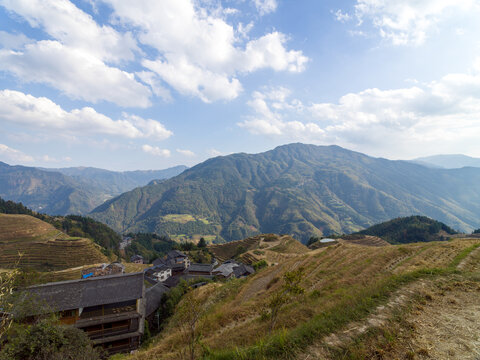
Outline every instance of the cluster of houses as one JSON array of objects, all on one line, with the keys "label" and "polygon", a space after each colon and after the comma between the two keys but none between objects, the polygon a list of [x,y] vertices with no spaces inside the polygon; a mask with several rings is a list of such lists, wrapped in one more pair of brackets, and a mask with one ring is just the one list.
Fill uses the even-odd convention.
[{"label": "cluster of houses", "polygon": [[214,258],[211,264],[203,264],[191,263],[190,259],[183,252],[176,250],[172,250],[167,254],[165,258],[155,260],[152,267],[148,268],[144,271],[146,280],[152,283],[161,283],[170,288],[176,286],[181,279],[188,280],[199,277],[210,278],[215,277],[225,279],[245,277],[254,273],[255,271],[251,266],[240,263],[233,260],[229,260],[220,265]]},{"label": "cluster of houses", "polygon": [[183,279],[188,280],[195,278],[237,278],[247,276],[255,272],[252,267],[230,260],[220,264],[215,261],[211,264],[199,264],[191,263],[187,255],[179,251],[174,250],[169,252],[165,258],[155,260],[153,266],[141,272],[125,274],[123,265],[119,263],[106,264],[96,267],[82,270],[81,279],[43,284],[27,288],[24,292],[39,304],[46,304],[46,309],[39,305],[35,311],[40,312],[57,313],[60,323],[72,325],[85,331],[95,346],[103,347],[109,354],[132,351],[138,348],[145,328],[145,319],[153,321],[163,295]]}]

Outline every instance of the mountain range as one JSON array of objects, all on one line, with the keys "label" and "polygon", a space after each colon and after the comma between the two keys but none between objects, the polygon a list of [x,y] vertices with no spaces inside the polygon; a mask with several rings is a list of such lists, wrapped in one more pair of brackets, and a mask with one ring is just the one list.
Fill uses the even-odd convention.
[{"label": "mountain range", "polygon": [[413,161],[422,165],[439,168],[452,169],[466,167],[480,167],[480,158],[475,158],[460,154],[450,154],[448,155],[437,155],[426,157],[418,158]]},{"label": "mountain range", "polygon": [[22,203],[35,211],[41,212],[53,215],[80,214],[85,214],[112,197],[139,186],[147,184],[153,180],[164,179],[177,175],[187,167],[179,166],[165,170],[153,171],[116,172],[94,168],[80,168],[46,169],[22,166],[12,166],[0,161],[0,197]]},{"label": "mountain range", "polygon": [[177,236],[199,234],[227,241],[240,239],[260,233],[285,233],[306,241],[309,237],[358,231],[371,225],[397,217],[418,214],[435,218],[460,231],[469,231],[480,226],[480,168],[445,169],[431,168],[406,161],[394,161],[372,157],[335,146],[319,146],[300,144],[291,144],[278,147],[273,150],[258,154],[241,153],[213,158],[195,166],[170,179],[134,189],[104,203],[91,212],[90,216],[105,223],[120,232],[139,231]]}]

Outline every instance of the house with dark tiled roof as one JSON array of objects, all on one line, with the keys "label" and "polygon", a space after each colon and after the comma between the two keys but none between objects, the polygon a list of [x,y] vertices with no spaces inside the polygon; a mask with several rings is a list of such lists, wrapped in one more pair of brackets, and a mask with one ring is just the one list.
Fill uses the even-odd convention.
[{"label": "house with dark tiled roof", "polygon": [[190,261],[187,255],[180,251],[176,250],[172,250],[167,253],[167,259],[166,257],[167,262],[168,264],[168,262],[176,264],[183,264],[184,268],[188,268],[190,265]]},{"label": "house with dark tiled roof", "polygon": [[233,269],[239,265],[236,261],[232,260],[228,260],[214,269],[213,268],[212,274],[219,277],[227,279],[235,276],[234,275]]},{"label": "house with dark tiled roof", "polygon": [[239,266],[233,268],[233,271],[235,278],[240,278],[248,276],[254,273],[256,273],[255,272],[254,268],[248,265],[243,264],[239,264]]},{"label": "house with dark tiled roof", "polygon": [[202,275],[206,275],[208,276],[212,274],[213,266],[212,264],[200,264],[192,263],[194,264],[190,264],[190,265],[186,271],[186,274],[191,275],[196,275],[200,276]]},{"label": "house with dark tiled roof", "polygon": [[172,276],[172,267],[164,264],[161,264],[147,269],[144,274],[148,277],[153,279],[158,282],[162,282],[166,280],[171,276]]},{"label": "house with dark tiled roof", "polygon": [[130,258],[131,262],[139,264],[143,264],[144,262],[144,258],[140,255],[134,255]]},{"label": "house with dark tiled roof", "polygon": [[70,324],[85,331],[95,346],[103,347],[110,354],[121,352],[128,352],[138,348],[144,328],[145,310],[146,304],[144,278],[144,273],[131,273],[133,274],[113,275],[44,284],[30,287],[24,290],[24,295],[31,297],[39,304],[46,304],[48,311],[39,306],[36,315],[44,311],[53,312],[59,315],[59,322],[65,324]]},{"label": "house with dark tiled roof", "polygon": [[239,278],[248,276],[254,273],[255,271],[251,266],[240,263],[233,260],[229,260],[224,262],[224,263],[212,270],[212,275],[223,278],[227,279],[232,278]]}]

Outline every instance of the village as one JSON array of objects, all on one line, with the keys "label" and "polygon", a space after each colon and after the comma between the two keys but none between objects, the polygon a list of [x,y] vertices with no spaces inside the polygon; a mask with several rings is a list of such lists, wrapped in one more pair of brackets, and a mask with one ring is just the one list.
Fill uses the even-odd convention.
[{"label": "village", "polygon": [[[148,267],[141,272],[125,273],[125,265],[119,262],[115,262],[81,270],[81,279],[49,283],[30,287],[26,291],[29,297],[39,304],[46,304],[47,311],[58,314],[60,323],[71,325],[86,332],[93,344],[102,347],[109,355],[117,353],[135,351],[140,345],[146,324],[158,322],[157,311],[161,305],[162,297],[184,280],[193,287],[203,286],[209,281],[227,281],[233,278],[247,277],[255,272],[253,267],[234,260],[228,260],[220,264],[215,258],[210,264],[192,263],[188,255],[178,250],[171,250],[162,258],[158,258]],[[130,258],[132,263],[143,264],[144,260],[140,255],[135,255]],[[41,312],[41,305],[36,311]],[[32,316],[38,315],[32,312]]]}]

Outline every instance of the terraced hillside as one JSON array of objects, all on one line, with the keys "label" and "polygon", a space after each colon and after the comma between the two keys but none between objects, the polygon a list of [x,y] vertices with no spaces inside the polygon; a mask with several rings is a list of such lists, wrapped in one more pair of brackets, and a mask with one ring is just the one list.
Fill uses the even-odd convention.
[{"label": "terraced hillside", "polygon": [[70,268],[83,265],[103,262],[107,261],[106,257],[102,254],[98,245],[96,245],[89,239],[69,237],[56,229],[51,225],[36,218],[26,215],[12,215],[0,214],[0,268],[9,268],[17,264],[21,267],[29,267],[38,270],[56,270]]},{"label": "terraced hillside", "polygon": [[269,263],[277,263],[286,258],[307,252],[308,248],[288,235],[264,234],[247,238],[243,240],[235,241],[223,244],[209,246],[209,251],[221,262],[237,257],[243,262],[248,264],[252,264],[261,260],[265,260]]},{"label": "terraced hillside", "polygon": [[[206,311],[199,321],[197,328],[203,343],[197,349],[198,358],[209,359],[364,359],[368,358],[385,359],[404,357],[382,357],[382,352],[392,351],[404,341],[403,337],[412,336],[413,325],[405,328],[398,314],[402,312],[414,319],[422,308],[428,315],[443,303],[442,311],[461,316],[455,309],[462,308],[462,303],[454,303],[449,299],[458,289],[463,295],[457,301],[467,298],[465,312],[478,308],[480,304],[480,257],[479,252],[480,240],[471,238],[448,241],[384,246],[367,246],[342,242],[332,246],[285,257],[277,265],[268,267],[245,279],[236,279],[223,284],[211,284],[195,290],[197,297],[206,299],[203,304]],[[126,358],[140,360],[163,359],[178,359],[180,352],[188,345],[175,315],[160,335],[154,338],[150,347]],[[282,307],[272,332],[269,309],[273,296],[282,291],[286,272],[304,268],[304,274],[299,285],[306,291]],[[408,352],[411,359],[424,359],[430,350],[412,345],[411,349],[405,346],[403,355]],[[377,353],[361,347],[360,339],[371,346]],[[458,354],[465,354],[468,350],[464,348]],[[446,337],[443,341],[456,341]],[[440,301],[442,296],[446,296],[445,301]],[[393,331],[400,328],[403,332]],[[342,357],[346,352],[350,356]]]}]

